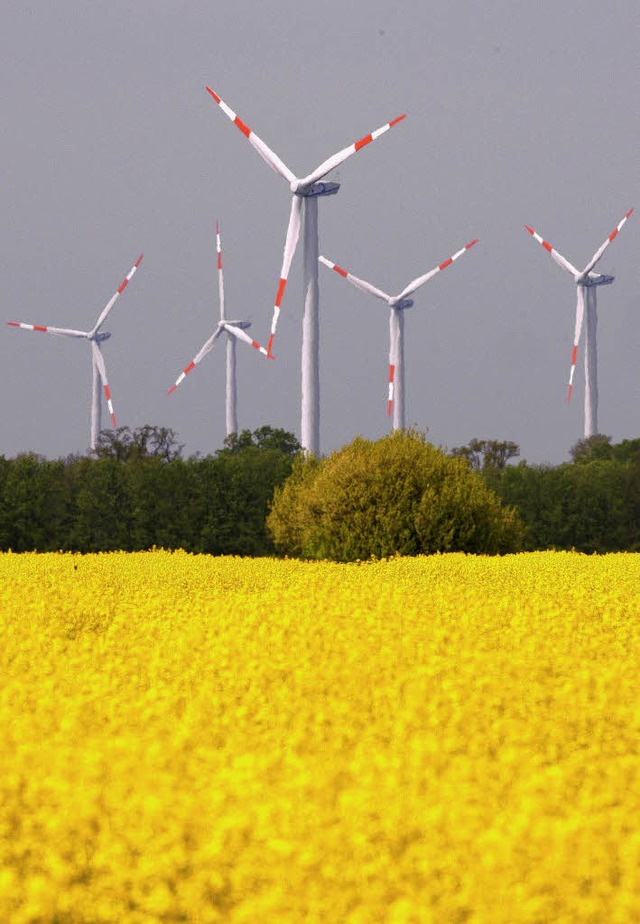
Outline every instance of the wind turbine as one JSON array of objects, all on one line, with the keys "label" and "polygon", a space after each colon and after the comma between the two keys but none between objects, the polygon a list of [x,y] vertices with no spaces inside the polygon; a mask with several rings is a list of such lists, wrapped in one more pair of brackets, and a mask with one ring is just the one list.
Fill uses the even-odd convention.
[{"label": "wind turbine", "polygon": [[92,354],[92,391],[90,445],[91,452],[95,451],[100,430],[101,406],[100,384],[101,380],[113,427],[117,426],[107,377],[105,364],[100,345],[112,335],[108,332],[100,332],[100,328],[117,300],[124,290],[135,273],[143,258],[142,253],[114,294],[103,309],[94,327],[89,331],[35,325],[14,321],[7,322],[9,326],[57,335],[85,339],[90,342]]},{"label": "wind turbine", "polygon": [[596,341],[597,319],[597,286],[611,284],[614,280],[613,276],[596,273],[593,270],[609,245],[614,239],[633,212],[632,207],[608,237],[598,249],[581,272],[529,226],[525,225],[526,230],[546,249],[557,264],[573,276],[577,291],[576,319],[567,397],[567,403],[571,398],[579,343],[584,317],[586,312],[585,351],[585,411],[584,434],[585,438],[598,433],[597,416],[598,393],[597,386],[597,348]]},{"label": "wind turbine", "polygon": [[244,332],[251,326],[251,322],[246,320],[227,320],[225,312],[221,241],[219,230],[219,222],[216,222],[216,240],[220,315],[220,319],[213,333],[195,357],[183,371],[168,391],[167,395],[172,393],[192,370],[213,348],[217,339],[226,331],[227,336],[226,365],[226,431],[227,435],[238,431],[237,420],[236,350],[236,340],[242,340],[261,352],[266,356],[268,351]]},{"label": "wind turbine", "polygon": [[272,348],[284,293],[290,268],[299,237],[302,214],[304,209],[304,232],[303,287],[305,303],[303,321],[302,366],[301,433],[302,446],[308,452],[318,455],[320,450],[319,423],[320,412],[319,387],[318,253],[318,198],[338,193],[340,184],[332,182],[320,182],[329,172],[405,118],[404,114],[391,121],[325,160],[307,176],[299,178],[286,165],[237,115],[211,88],[207,87],[207,91],[233,123],[237,126],[268,165],[288,183],[292,194],[291,210],[285,242],[282,267],[278,285],[266,355],[272,358]]},{"label": "wind turbine", "polygon": [[319,261],[349,281],[357,288],[381,299],[387,303],[391,309],[390,314],[389,385],[387,408],[388,417],[393,414],[393,430],[405,429],[404,326],[404,310],[414,306],[414,301],[408,297],[439,272],[449,266],[459,257],[477,243],[475,239],[433,269],[409,283],[399,295],[391,296],[366,281],[355,276],[321,255]]}]

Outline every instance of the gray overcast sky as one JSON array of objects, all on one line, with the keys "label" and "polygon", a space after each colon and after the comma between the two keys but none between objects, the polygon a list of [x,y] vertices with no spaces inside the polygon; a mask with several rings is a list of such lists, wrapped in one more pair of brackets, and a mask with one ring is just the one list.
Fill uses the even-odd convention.
[{"label": "gray overcast sky", "polygon": [[[572,403],[565,403],[575,312],[574,284],[522,228],[527,222],[581,268],[639,196],[640,9],[637,0],[525,2],[518,0],[383,3],[379,0],[184,2],[177,0],[19,2],[4,3],[0,19],[2,230],[3,319],[88,329],[141,251],[145,260],[106,323],[113,337],[103,348],[118,421],[122,425],[162,424],[176,429],[187,454],[220,449],[225,435],[223,344],[168,398],[164,393],[214,328],[218,315],[214,222],[221,223],[228,314],[252,320],[255,340],[267,340],[289,212],[291,194],[204,91],[208,83],[298,176],[306,174],[326,157],[405,111],[408,119],[339,167],[340,194],[320,202],[320,252],[392,294],[477,236],[480,244],[420,290],[406,319],[407,418],[439,445],[458,446],[475,436],[516,440],[528,462],[562,462],[584,428],[582,351]],[[85,450],[89,440],[90,358],[89,345],[5,327],[0,335],[1,410],[0,451],[9,457],[30,449],[54,457]],[[322,451],[326,453],[361,435],[375,439],[387,433],[388,309],[320,267]],[[640,212],[636,211],[597,268],[617,277],[599,298],[599,429],[618,440],[640,436],[640,302],[638,261]],[[239,428],[269,424],[300,433],[301,239],[285,296],[272,363],[238,345]]]}]

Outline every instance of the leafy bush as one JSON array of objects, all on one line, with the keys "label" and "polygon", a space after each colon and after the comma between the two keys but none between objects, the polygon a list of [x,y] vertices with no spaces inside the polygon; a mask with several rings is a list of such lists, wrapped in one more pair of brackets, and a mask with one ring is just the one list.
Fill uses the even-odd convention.
[{"label": "leafy bush", "polygon": [[523,533],[521,525],[513,509],[503,507],[498,498],[464,460],[452,458],[426,441],[424,435],[411,431],[398,431],[374,443],[359,437],[342,449],[321,460],[310,457],[296,459],[290,478],[276,491],[267,526],[280,552],[300,557],[341,561],[452,551],[493,554],[514,551],[519,548]]}]

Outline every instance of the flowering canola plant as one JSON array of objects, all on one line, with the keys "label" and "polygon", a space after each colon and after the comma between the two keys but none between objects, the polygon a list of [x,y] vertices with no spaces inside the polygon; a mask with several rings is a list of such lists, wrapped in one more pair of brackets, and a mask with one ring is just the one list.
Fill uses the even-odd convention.
[{"label": "flowering canola plant", "polygon": [[20,924],[35,922],[252,922],[343,924],[607,922],[621,924],[640,920],[640,556],[533,553],[496,558],[449,555],[351,564],[221,558],[155,551],[145,553],[0,555],[0,920]]}]

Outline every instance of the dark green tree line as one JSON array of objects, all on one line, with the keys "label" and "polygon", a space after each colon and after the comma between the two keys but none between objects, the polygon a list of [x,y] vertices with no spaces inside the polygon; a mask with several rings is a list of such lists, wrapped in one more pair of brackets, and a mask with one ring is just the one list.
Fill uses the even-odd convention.
[{"label": "dark green tree line", "polygon": [[[0,550],[76,551],[143,550],[154,546],[214,554],[273,555],[277,549],[265,526],[275,489],[286,484],[295,461],[294,494],[312,498],[306,510],[296,503],[280,517],[280,530],[294,538],[306,534],[306,555],[320,520],[333,523],[357,549],[355,555],[382,554],[390,545],[407,554],[436,547],[433,530],[441,530],[445,547],[475,549],[481,521],[468,512],[481,495],[456,475],[447,485],[435,472],[446,467],[435,454],[421,470],[411,453],[421,451],[413,442],[391,459],[383,458],[376,476],[365,456],[369,450],[367,441],[356,442],[346,463],[336,466],[335,473],[317,480],[314,494],[299,485],[316,480],[314,465],[329,471],[334,462],[301,458],[299,445],[292,433],[267,427],[231,435],[214,455],[184,459],[175,433],[167,428],[145,426],[133,431],[126,428],[102,433],[95,455],[49,460],[29,452],[10,459],[0,456]],[[640,551],[640,438],[613,444],[609,436],[597,435],[578,442],[570,451],[571,461],[557,466],[518,463],[519,446],[509,441],[475,439],[449,453],[496,494],[507,508],[514,508],[524,527],[522,549],[574,549],[585,552]],[[418,472],[431,466],[431,501],[417,482]],[[362,525],[348,537],[344,514],[352,512]],[[412,509],[413,526],[402,526],[401,510]],[[325,546],[317,542],[312,554],[324,554]],[[367,491],[378,498],[373,506],[366,501]],[[380,512],[385,504],[391,509],[387,517]]]},{"label": "dark green tree line", "polygon": [[170,429],[146,426],[133,431],[128,428],[102,432],[94,457],[73,456],[65,460],[50,461],[31,453],[12,459],[0,458],[0,550],[27,551],[132,551],[160,547],[215,554],[261,555],[274,554],[274,547],[264,527],[274,489],[287,478],[300,447],[291,433],[267,427],[232,435],[225,442],[225,447],[211,456],[183,459],[175,434]]},{"label": "dark green tree line", "polygon": [[[543,465],[529,465],[525,462],[514,465],[502,464],[499,453],[492,452],[492,444],[496,443],[498,449],[505,444],[494,441],[473,440],[469,446],[455,449],[453,453],[467,460],[482,476],[506,504],[514,506],[526,527],[523,548],[527,550],[552,549],[574,549],[585,552],[640,551],[640,439],[626,440],[614,445],[609,437],[599,434],[579,441],[569,450],[572,461],[557,466]],[[482,455],[478,453],[479,443],[490,450]],[[510,458],[515,458],[520,452],[510,452]]]}]

